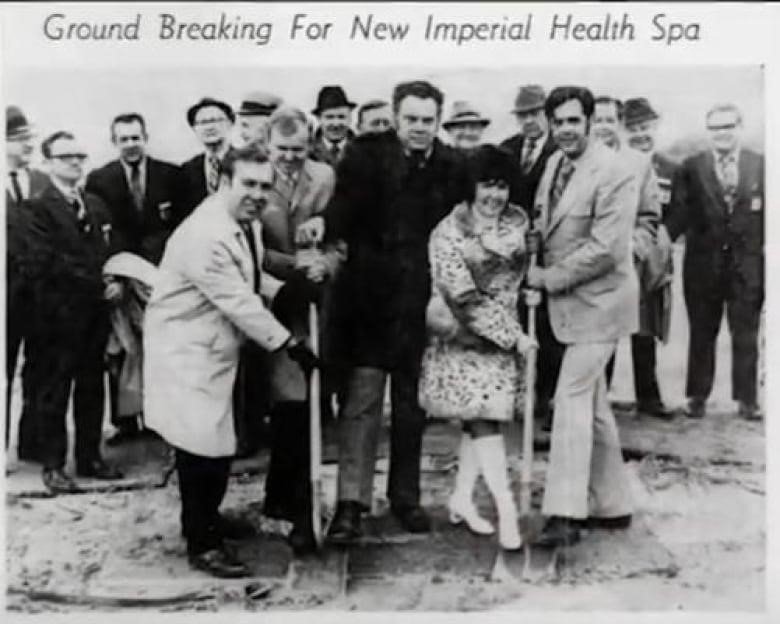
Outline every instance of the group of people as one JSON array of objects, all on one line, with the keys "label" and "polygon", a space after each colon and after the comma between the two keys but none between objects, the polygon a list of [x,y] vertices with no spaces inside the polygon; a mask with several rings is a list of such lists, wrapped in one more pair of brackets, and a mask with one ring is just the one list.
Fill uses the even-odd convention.
[{"label": "group of people", "polygon": [[[760,419],[756,396],[758,328],[763,299],[764,157],[740,145],[741,113],[733,104],[715,105],[705,117],[710,147],[677,165],[659,153],[654,140],[660,117],[646,98],[595,97],[586,87],[523,85],[513,105],[520,132],[497,146],[482,141],[488,120],[470,103],[456,100],[444,120],[444,95],[433,84],[420,80],[396,84],[390,102],[374,99],[358,107],[338,85],[321,88],[312,116],[265,91],[248,94],[236,112],[227,102],[204,97],[185,113],[204,150],[179,167],[148,156],[146,120],[138,113],[117,115],[109,128],[119,158],[84,176],[85,150],[73,134],[60,130],[40,145],[47,172],[31,169],[32,131],[21,109],[7,107],[8,397],[21,343],[25,344],[18,456],[42,463],[44,484],[54,493],[77,492],[79,485],[65,472],[67,401],[73,386],[77,475],[110,480],[122,476],[100,456],[105,368],[110,365],[114,444],[150,428],[174,447],[182,507],[182,529],[191,565],[222,577],[248,574],[223,541],[252,533],[253,527],[219,513],[233,458],[256,448],[262,419],[270,415],[271,458],[265,486],[264,514],[293,522],[290,543],[298,554],[314,549],[309,445],[308,380],[315,367],[323,374],[324,408],[336,403],[339,434],[338,499],[328,538],[342,544],[362,537],[362,516],[371,510],[375,461],[388,379],[391,407],[388,497],[392,514],[408,532],[430,532],[430,517],[420,503],[420,462],[426,417],[453,418],[462,430],[457,474],[449,504],[450,518],[512,550],[523,545],[500,424],[519,417],[526,392],[535,394],[536,420],[553,432],[542,509],[547,521],[537,543],[549,546],[575,543],[584,527],[626,528],[633,518],[630,488],[607,391],[618,340],[631,336],[638,410],[662,418],[674,416],[661,397],[655,371],[655,342],[668,339],[672,273],[671,242],[685,235],[684,290],[689,320],[688,417],[702,418],[712,388],[716,339],[725,306],[732,338],[733,395],[743,418]],[[497,508],[497,528],[474,506],[473,489],[481,474]],[[313,303],[319,310],[321,353],[311,351],[308,312]],[[536,388],[524,388],[527,354],[536,349]],[[528,335],[529,310],[536,310],[536,334]],[[237,121],[241,145],[231,145],[231,130]]]}]

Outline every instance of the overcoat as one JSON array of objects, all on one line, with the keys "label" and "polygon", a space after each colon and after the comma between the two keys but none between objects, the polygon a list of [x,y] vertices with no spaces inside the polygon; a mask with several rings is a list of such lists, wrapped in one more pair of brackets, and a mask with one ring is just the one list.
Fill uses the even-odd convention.
[{"label": "overcoat", "polygon": [[[168,241],[153,291],[147,307],[144,325],[144,415],[147,426],[155,430],[172,445],[194,454],[212,457],[232,456],[237,449],[233,415],[233,391],[241,343],[248,338],[267,350],[279,349],[291,335],[267,309],[262,297],[273,298],[281,283],[267,274],[261,274],[260,295],[253,291],[253,262],[245,236],[238,223],[228,215],[223,196],[218,193],[207,198],[177,229]],[[261,226],[255,221],[253,229],[259,254],[262,258]]]},{"label": "overcoat", "polygon": [[550,158],[536,194],[537,226],[542,235],[549,317],[555,337],[563,343],[611,342],[636,332],[638,328],[638,280],[633,261],[632,240],[635,227],[639,192],[635,171],[613,151],[591,141],[583,154],[576,160],[575,169],[555,209],[550,209],[550,195],[563,153],[559,151]]}]

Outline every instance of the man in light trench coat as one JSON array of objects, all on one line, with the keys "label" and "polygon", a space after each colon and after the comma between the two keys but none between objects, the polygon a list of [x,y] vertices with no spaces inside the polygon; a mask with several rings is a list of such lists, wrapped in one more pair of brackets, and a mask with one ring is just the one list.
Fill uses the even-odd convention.
[{"label": "man in light trench coat", "polygon": [[170,237],[159,268],[159,277],[146,311],[144,338],[144,410],[148,425],[175,448],[182,507],[182,526],[191,565],[218,577],[247,576],[249,570],[223,548],[222,539],[245,536],[252,528],[220,515],[218,510],[227,486],[231,458],[235,453],[237,443],[233,417],[233,392],[241,343],[248,338],[270,352],[286,348],[288,355],[308,372],[318,362],[307,346],[293,338],[265,306],[271,300],[297,299],[300,295],[260,270],[262,258],[261,227],[257,217],[266,204],[273,180],[272,168],[263,152],[251,147],[229,152],[222,164],[222,182],[218,191],[204,200]]}]

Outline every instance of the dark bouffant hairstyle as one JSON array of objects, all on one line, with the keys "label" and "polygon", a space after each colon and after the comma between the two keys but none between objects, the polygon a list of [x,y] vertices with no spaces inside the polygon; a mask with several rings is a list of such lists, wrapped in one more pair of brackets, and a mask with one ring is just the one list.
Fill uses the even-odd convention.
[{"label": "dark bouffant hairstyle", "polygon": [[485,144],[476,148],[467,159],[467,183],[466,192],[468,201],[473,202],[475,196],[477,183],[491,181],[505,181],[511,190],[515,187],[520,174],[518,166],[511,154],[492,144]]}]

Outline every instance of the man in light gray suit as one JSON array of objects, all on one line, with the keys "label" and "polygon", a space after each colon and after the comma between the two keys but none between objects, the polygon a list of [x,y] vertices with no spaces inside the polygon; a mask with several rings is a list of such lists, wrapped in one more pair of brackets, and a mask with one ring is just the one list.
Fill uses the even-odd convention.
[{"label": "man in light gray suit", "polygon": [[633,169],[609,150],[587,136],[595,99],[587,89],[579,87],[556,87],[544,103],[558,151],[549,158],[536,195],[537,225],[542,235],[542,266],[529,269],[528,286],[546,291],[549,316],[555,337],[566,346],[556,391],[550,458],[542,511],[549,518],[538,543],[553,546],[579,541],[579,527],[588,517],[594,526],[625,527],[631,522],[631,504],[627,474],[622,459],[615,420],[607,399],[605,367],[620,338],[633,334],[638,329],[638,282],[632,259],[632,238],[638,202],[638,186]]}]

